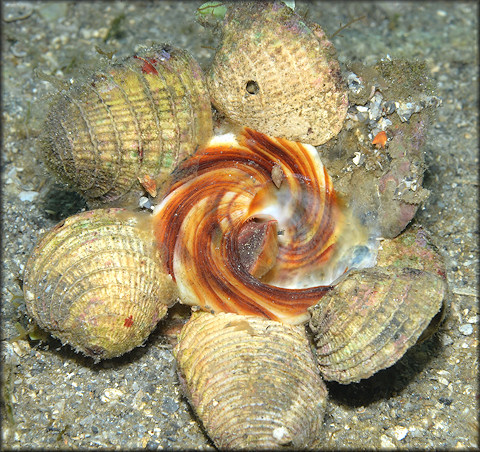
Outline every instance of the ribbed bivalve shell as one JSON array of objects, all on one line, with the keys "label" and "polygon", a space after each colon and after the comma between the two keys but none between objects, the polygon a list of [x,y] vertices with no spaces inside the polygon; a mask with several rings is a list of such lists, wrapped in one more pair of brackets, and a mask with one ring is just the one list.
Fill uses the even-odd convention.
[{"label": "ribbed bivalve shell", "polygon": [[399,360],[410,347],[432,333],[443,318],[447,289],[442,259],[430,246],[423,230],[413,228],[394,240],[385,240],[385,248],[380,250],[376,267],[352,272],[330,292],[317,305],[310,309],[311,314],[310,327],[314,333],[319,367],[324,378],[342,383],[355,382],[369,377],[380,370],[389,367]]},{"label": "ribbed bivalve shell", "polygon": [[26,265],[24,276],[24,295],[28,314],[36,321],[39,326],[77,350],[97,360],[118,356],[142,344],[176,298],[177,292],[171,277],[162,270],[161,257],[155,245],[151,228],[151,220],[148,215],[129,212],[122,209],[100,209],[78,214],[64,220],[43,236],[35,248]]},{"label": "ribbed bivalve shell", "polygon": [[164,45],[127,58],[120,63],[110,65],[80,85],[59,93],[47,114],[41,148],[48,167],[75,190],[84,196],[91,207],[137,205],[139,196],[144,193],[141,182],[147,175],[159,185],[162,181],[181,160],[195,151],[196,147],[212,134],[211,107],[203,73],[196,61],[186,51]]},{"label": "ribbed bivalve shell", "polygon": [[290,326],[259,317],[230,314],[213,314],[196,312],[184,327],[174,350],[178,365],[181,381],[196,412],[217,447],[223,449],[250,449],[287,447],[292,448],[308,448],[314,446],[321,430],[326,403],[327,390],[318,373],[303,326]]},{"label": "ribbed bivalve shell", "polygon": [[223,24],[221,44],[214,57],[207,79],[208,86],[213,104],[231,121],[252,128],[268,135],[319,146],[338,134],[343,124],[348,106],[346,86],[343,82],[334,47],[318,24],[308,22],[281,2],[230,2]]}]

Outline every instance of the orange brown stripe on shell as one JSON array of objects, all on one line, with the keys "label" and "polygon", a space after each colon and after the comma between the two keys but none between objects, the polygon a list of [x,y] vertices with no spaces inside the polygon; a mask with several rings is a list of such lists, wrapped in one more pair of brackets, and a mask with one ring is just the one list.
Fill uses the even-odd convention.
[{"label": "orange brown stripe on shell", "polygon": [[[172,175],[172,183],[165,197],[154,210],[154,228],[158,245],[164,253],[167,270],[176,280],[182,302],[214,312],[230,312],[259,315],[291,324],[298,324],[308,319],[307,308],[319,301],[330,288],[329,284],[345,271],[344,267],[332,271],[331,267],[337,265],[338,243],[345,224],[345,215],[337,200],[329,177],[314,147],[277,138],[272,138],[245,127],[237,137],[230,134],[214,137],[210,143],[180,165]],[[271,180],[275,171],[277,180]]]}]

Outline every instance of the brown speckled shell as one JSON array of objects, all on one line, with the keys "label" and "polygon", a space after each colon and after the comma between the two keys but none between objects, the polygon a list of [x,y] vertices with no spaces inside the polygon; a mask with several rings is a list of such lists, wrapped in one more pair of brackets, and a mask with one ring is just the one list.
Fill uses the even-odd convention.
[{"label": "brown speckled shell", "polygon": [[443,318],[445,299],[447,288],[442,259],[427,242],[422,229],[414,229],[393,240],[386,240],[385,249],[380,249],[377,267],[352,272],[315,306],[310,309],[311,314],[310,327],[314,334],[319,367],[324,378],[342,383],[356,382],[392,365],[401,358],[408,349],[431,333]]},{"label": "brown speckled shell", "polygon": [[41,142],[41,151],[48,167],[65,182],[85,197],[90,207],[137,205],[139,196],[144,192],[139,181],[149,176],[159,184],[181,160],[194,152],[197,146],[212,134],[211,107],[202,70],[193,58],[185,51],[165,45],[128,58],[118,64],[112,64],[80,85],[59,93],[47,115]]},{"label": "brown speckled shell", "polygon": [[154,242],[149,215],[137,214],[121,209],[100,209],[78,214],[64,220],[43,236],[35,248],[27,263],[24,275],[24,295],[28,314],[36,321],[38,325],[77,350],[97,360],[118,356],[142,344],[176,298],[176,287],[170,276],[163,272],[161,258]]},{"label": "brown speckled shell", "polygon": [[180,377],[193,407],[217,447],[223,449],[245,448],[250,449],[287,447],[292,448],[309,448],[314,446],[322,426],[327,394],[326,388],[319,375],[303,327],[284,325],[278,322],[258,317],[224,313],[214,315],[198,311],[184,327],[174,350],[179,369]]},{"label": "brown speckled shell", "polygon": [[336,135],[341,130],[348,106],[348,98],[333,45],[319,26],[304,20],[281,2],[237,2],[229,6],[223,24],[221,44],[215,55],[207,79],[209,89],[213,104],[233,122],[250,127],[268,135],[315,145],[322,144]]}]

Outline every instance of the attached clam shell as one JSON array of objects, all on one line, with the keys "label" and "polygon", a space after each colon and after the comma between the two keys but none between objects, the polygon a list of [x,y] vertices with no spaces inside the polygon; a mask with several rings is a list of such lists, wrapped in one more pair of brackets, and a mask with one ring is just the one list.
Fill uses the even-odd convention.
[{"label": "attached clam shell", "polygon": [[174,350],[181,380],[190,401],[210,437],[218,448],[225,449],[246,448],[250,449],[290,447],[299,448],[310,448],[314,446],[322,426],[327,394],[326,388],[320,377],[303,327],[290,326],[259,317],[223,313],[214,315],[197,311],[182,330],[178,343]]},{"label": "attached clam shell", "polygon": [[143,214],[137,214],[120,209],[100,209],[74,215],[58,224],[39,241],[27,263],[24,276],[24,294],[28,313],[39,326],[77,350],[97,360],[118,356],[142,344],[161,318],[166,314],[168,306],[176,300],[177,291],[171,277],[162,270],[162,262],[153,238],[150,217]]},{"label": "attached clam shell", "polygon": [[272,138],[245,127],[237,136],[229,134],[212,138],[210,143],[182,164],[172,176],[173,180],[167,195],[154,210],[154,227],[158,245],[165,254],[166,268],[178,285],[182,303],[199,306],[210,312],[229,312],[258,315],[292,324],[298,324],[308,319],[307,308],[317,302],[329,289],[328,285],[341,275],[350,264],[354,250],[365,245],[367,237],[364,231],[337,201],[331,182],[314,147],[296,142]]},{"label": "attached clam shell", "polygon": [[426,244],[420,232],[420,241],[398,238],[399,245],[387,244],[385,252],[380,250],[378,260],[381,264],[375,267],[352,272],[330,292],[311,310],[310,328],[314,332],[318,363],[324,379],[345,383],[355,382],[369,377],[378,371],[392,365],[402,357],[406,351],[418,341],[422,340],[432,321],[436,327],[442,318],[447,288],[444,274],[430,270],[441,265],[441,258]]},{"label": "attached clam shell", "polygon": [[348,102],[346,87],[343,81],[333,45],[327,38],[320,26],[306,21],[281,2],[232,2],[229,6],[223,23],[221,44],[214,57],[207,79],[212,101],[216,108],[233,122],[249,127],[271,136],[316,145],[324,143],[337,135],[341,128],[347,112]]},{"label": "attached clam shell", "polygon": [[46,117],[41,149],[48,167],[65,182],[85,197],[91,207],[137,205],[139,196],[143,193],[141,183],[146,177],[155,180],[158,186],[182,159],[194,152],[197,146],[212,134],[211,108],[203,74],[198,64],[186,51],[164,45],[126,59],[118,64],[112,64],[80,85],[58,94]]}]

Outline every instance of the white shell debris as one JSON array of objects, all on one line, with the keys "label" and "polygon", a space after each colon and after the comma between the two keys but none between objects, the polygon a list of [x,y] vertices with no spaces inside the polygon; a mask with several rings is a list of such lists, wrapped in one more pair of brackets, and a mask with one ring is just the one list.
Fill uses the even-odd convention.
[{"label": "white shell debris", "polygon": [[[392,126],[392,121],[386,118],[382,117],[378,120],[378,121],[376,125],[378,129],[378,131],[385,131],[391,124]],[[373,132],[375,137],[375,134],[376,136],[375,130]]]},{"label": "white shell debris", "polygon": [[409,431],[406,427],[400,426],[396,426],[393,430],[393,434],[396,439],[400,441],[404,439],[407,435]]},{"label": "white shell debris", "polygon": [[382,115],[382,105],[383,95],[379,92],[377,91],[374,95],[374,97],[370,100],[368,113],[370,121],[371,120],[378,120]]},{"label": "white shell debris", "polygon": [[[350,105],[347,114],[347,118],[359,122],[367,122],[373,137],[380,131],[385,131],[393,122],[386,117],[396,112],[401,122],[407,122],[414,113],[418,113],[425,108],[430,107],[436,108],[442,104],[442,100],[436,96],[424,96],[420,101],[416,102],[404,100],[384,100],[383,94],[372,85],[372,92],[369,101],[364,105]],[[348,89],[354,94],[358,94],[365,87],[361,78],[353,72],[349,72],[347,76]]]},{"label": "white shell debris", "polygon": [[273,430],[272,435],[274,438],[276,440],[280,442],[281,442],[288,433],[287,429],[285,427],[281,426],[282,427],[278,427]]},{"label": "white shell debris", "polygon": [[106,388],[104,392],[100,397],[100,400],[105,403],[111,402],[119,399],[123,397],[124,393],[120,390],[115,388]]},{"label": "white shell debris", "polygon": [[352,159],[354,164],[357,166],[363,163],[364,157],[360,152],[355,152],[355,157]]},{"label": "white shell debris", "polygon": [[352,91],[353,93],[358,94],[364,87],[364,85],[362,79],[352,72],[349,72],[347,76],[348,89]]},{"label": "white shell debris", "polygon": [[401,121],[404,122],[408,121],[413,113],[419,112],[422,108],[417,104],[413,102],[395,102],[396,110],[397,113]]},{"label": "white shell debris", "polygon": [[144,196],[141,196],[139,200],[139,207],[141,208],[153,210],[153,206],[151,201],[148,197]]},{"label": "white shell debris", "polygon": [[34,201],[39,194],[37,191],[21,191],[19,195],[19,199],[24,202],[30,202]]},{"label": "white shell debris", "polygon": [[381,445],[380,447],[383,448],[394,449],[395,447],[395,445],[390,438],[386,435],[381,435],[380,439]]},{"label": "white shell debris", "polygon": [[472,334],[473,332],[473,328],[472,324],[464,324],[460,326],[459,326],[458,330],[459,328],[460,333],[467,336]]},{"label": "white shell debris", "polygon": [[421,101],[417,103],[413,102],[395,102],[396,111],[401,121],[404,122],[408,121],[413,113],[419,112],[427,107],[432,107],[436,108],[442,104],[442,100],[436,96],[425,96]]}]

